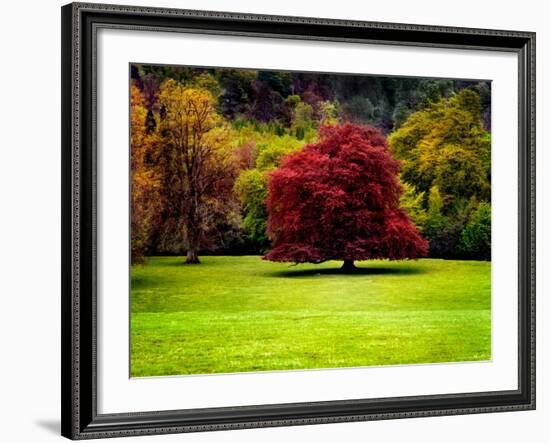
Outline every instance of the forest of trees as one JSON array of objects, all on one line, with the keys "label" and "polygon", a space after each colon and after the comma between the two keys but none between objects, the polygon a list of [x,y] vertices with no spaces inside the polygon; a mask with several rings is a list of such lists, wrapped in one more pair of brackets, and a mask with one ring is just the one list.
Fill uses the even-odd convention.
[{"label": "forest of trees", "polygon": [[449,258],[490,259],[491,195],[490,82],[470,81],[227,69],[211,69],[134,64],[131,68],[131,240],[132,262],[137,263],[151,255],[170,254],[185,255],[187,263],[198,263],[200,253],[241,254],[263,254],[273,247],[267,228],[267,205],[268,181],[286,156],[319,141],[320,129],[348,122],[376,127],[386,138],[393,157],[400,161],[400,185],[403,190],[400,203],[429,245],[429,256]]}]

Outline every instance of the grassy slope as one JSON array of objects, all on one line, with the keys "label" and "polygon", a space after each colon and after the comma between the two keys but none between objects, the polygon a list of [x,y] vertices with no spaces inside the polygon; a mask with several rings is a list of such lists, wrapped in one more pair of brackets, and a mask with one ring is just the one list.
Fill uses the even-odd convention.
[{"label": "grassy slope", "polygon": [[141,376],[274,370],[481,360],[490,359],[490,262],[424,260],[405,262],[363,262],[358,265],[364,268],[358,275],[341,275],[336,271],[341,264],[336,262],[313,265],[290,266],[262,261],[259,257],[202,257],[202,265],[183,266],[181,257],[151,257],[147,264],[132,267],[131,320],[131,375]]}]

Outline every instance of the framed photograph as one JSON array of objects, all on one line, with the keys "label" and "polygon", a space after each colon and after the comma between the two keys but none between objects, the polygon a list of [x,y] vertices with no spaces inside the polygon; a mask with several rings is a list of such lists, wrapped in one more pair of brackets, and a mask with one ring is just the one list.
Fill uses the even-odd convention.
[{"label": "framed photograph", "polygon": [[461,28],[74,3],[62,7],[62,435],[78,439],[535,409],[535,33]]}]

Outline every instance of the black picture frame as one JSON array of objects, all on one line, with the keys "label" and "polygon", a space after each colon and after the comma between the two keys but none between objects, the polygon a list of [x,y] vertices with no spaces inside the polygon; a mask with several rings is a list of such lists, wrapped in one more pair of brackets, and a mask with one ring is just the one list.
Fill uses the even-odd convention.
[{"label": "black picture frame", "polygon": [[[62,424],[62,435],[72,439],[95,438],[292,425],[523,410],[535,409],[535,33],[525,32],[293,17],[272,16],[81,3],[73,3],[62,7],[62,79]],[[97,174],[95,135],[95,49],[96,29],[104,28],[160,30],[329,41],[505,51],[517,54],[519,62],[519,128],[518,151],[519,164],[518,203],[519,231],[518,304],[519,308],[518,339],[519,348],[518,389],[512,391],[478,392],[393,398],[344,400],[321,402],[108,414],[97,414],[96,332],[96,180]]]}]

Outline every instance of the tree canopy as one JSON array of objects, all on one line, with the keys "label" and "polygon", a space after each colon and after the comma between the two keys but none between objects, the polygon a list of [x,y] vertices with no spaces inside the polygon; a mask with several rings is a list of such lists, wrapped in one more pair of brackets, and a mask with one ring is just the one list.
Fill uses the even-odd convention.
[{"label": "tree canopy", "polygon": [[328,260],[342,260],[346,262],[379,258],[400,259],[421,257],[427,255],[427,243],[421,236],[400,205],[400,197],[403,190],[398,178],[399,162],[393,159],[384,138],[378,130],[368,126],[355,125],[347,123],[341,126],[326,126],[321,128],[319,140],[286,157],[278,168],[269,174],[267,206],[268,212],[268,231],[274,247],[264,256],[267,260],[299,263],[308,262],[318,263]]}]

